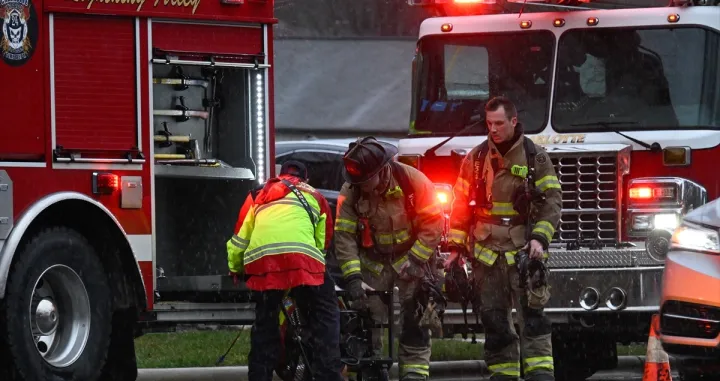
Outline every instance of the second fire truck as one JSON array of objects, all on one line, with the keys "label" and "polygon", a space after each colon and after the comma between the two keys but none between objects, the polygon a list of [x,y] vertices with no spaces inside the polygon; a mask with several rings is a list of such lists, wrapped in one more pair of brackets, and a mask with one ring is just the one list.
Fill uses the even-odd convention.
[{"label": "second fire truck", "polygon": [[273,0],[1,0],[0,5],[0,172],[0,379],[51,380],[133,380],[136,370],[133,340],[145,324],[173,325],[185,322],[252,321],[254,314],[243,290],[227,276],[226,241],[230,236],[246,193],[273,173],[273,9]]},{"label": "second fire truck", "polygon": [[[550,4],[512,3],[489,0],[410,0],[411,4],[427,7],[438,15],[422,22],[413,66],[412,99],[409,136],[399,142],[400,160],[418,168],[437,184],[442,199],[450,202],[459,166],[466,154],[488,137],[482,121],[484,103],[492,96],[505,95],[516,103],[526,135],[545,148],[554,163],[562,189],[562,217],[550,248],[552,296],[546,311],[553,322],[556,375],[559,380],[579,380],[617,364],[616,343],[646,342],[651,314],[658,312],[663,264],[672,231],[686,212],[720,196],[720,181],[715,167],[720,159],[720,8],[709,2],[658,4],[635,8],[601,9],[603,4],[562,2]],[[451,325],[462,325],[459,310],[448,310],[445,319]],[[673,311],[687,318],[699,317],[699,311]],[[552,11],[536,5],[555,5]]]}]

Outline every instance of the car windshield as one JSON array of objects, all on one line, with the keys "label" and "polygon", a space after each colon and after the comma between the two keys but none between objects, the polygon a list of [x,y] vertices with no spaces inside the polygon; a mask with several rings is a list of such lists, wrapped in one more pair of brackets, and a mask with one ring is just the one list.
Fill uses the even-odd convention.
[{"label": "car windshield", "polygon": [[702,27],[673,27],[649,29],[576,29],[563,33],[559,40],[552,123],[556,130],[566,132],[581,132],[606,129],[602,124],[613,123],[613,129],[630,130],[716,128],[720,127],[720,33]]},{"label": "car windshield", "polygon": [[[520,33],[497,33],[462,35],[434,36],[425,37],[419,42],[415,65],[416,69],[413,85],[413,103],[411,111],[410,134],[447,135],[461,130],[470,123],[473,116],[484,115],[483,106],[491,96],[505,95],[515,102],[526,132],[539,132],[547,124],[549,99],[551,88],[549,79],[555,39],[550,31],[527,31]],[[484,127],[472,133],[484,133],[485,128]]]}]

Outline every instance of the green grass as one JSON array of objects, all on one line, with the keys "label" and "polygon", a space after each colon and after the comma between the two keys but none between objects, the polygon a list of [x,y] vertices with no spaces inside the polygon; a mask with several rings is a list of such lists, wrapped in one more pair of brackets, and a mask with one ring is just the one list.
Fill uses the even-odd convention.
[{"label": "green grass", "polygon": [[[136,350],[139,368],[209,367],[214,366],[219,357],[223,355],[234,339],[240,333],[238,341],[223,362],[222,366],[236,366],[247,365],[247,358],[249,351],[250,334],[249,330],[241,331],[231,331],[199,331],[168,333],[150,333],[136,339]],[[432,339],[432,361],[442,361],[482,359],[482,343],[474,344],[457,340],[447,339]],[[645,355],[645,345],[618,346],[618,355]]]}]

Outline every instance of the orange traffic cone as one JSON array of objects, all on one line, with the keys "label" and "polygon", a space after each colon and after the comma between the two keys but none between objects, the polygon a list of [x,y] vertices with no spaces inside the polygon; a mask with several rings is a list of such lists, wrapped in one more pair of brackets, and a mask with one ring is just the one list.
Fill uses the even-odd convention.
[{"label": "orange traffic cone", "polygon": [[648,342],[643,378],[642,381],[670,381],[672,380],[668,353],[663,350],[662,345],[657,337],[657,331],[659,328],[659,315],[655,313],[652,317]]}]

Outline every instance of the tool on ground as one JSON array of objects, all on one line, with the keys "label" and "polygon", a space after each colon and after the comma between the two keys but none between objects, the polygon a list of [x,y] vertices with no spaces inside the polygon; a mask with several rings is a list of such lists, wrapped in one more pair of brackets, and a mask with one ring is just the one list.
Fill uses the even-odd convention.
[{"label": "tool on ground", "polygon": [[184,101],[184,97],[180,96],[173,99],[180,102],[175,105],[175,110],[153,110],[153,115],[160,116],[171,116],[175,117],[176,121],[181,122],[188,121],[190,117],[194,117],[203,119],[207,119],[209,117],[209,113],[206,111],[190,110],[185,106]]},{"label": "tool on ground", "polygon": [[235,338],[229,347],[223,355],[219,357],[215,365],[217,366],[221,364],[224,360],[227,355],[234,346],[237,341],[242,333],[242,330],[240,330]]},{"label": "tool on ground", "polygon": [[657,333],[659,330],[659,315],[657,314],[652,315],[650,328],[643,376],[642,381],[672,381],[669,356],[664,350],[661,343],[657,337]]},{"label": "tool on ground", "polygon": [[201,79],[191,79],[184,75],[181,67],[176,65],[173,68],[170,73],[170,77],[166,78],[153,78],[153,84],[159,84],[172,85],[176,91],[181,91],[186,90],[190,86],[199,86],[207,89],[209,82]]}]

